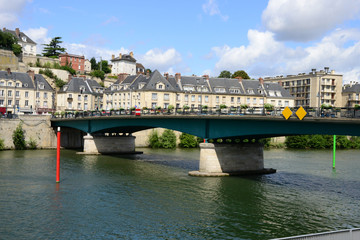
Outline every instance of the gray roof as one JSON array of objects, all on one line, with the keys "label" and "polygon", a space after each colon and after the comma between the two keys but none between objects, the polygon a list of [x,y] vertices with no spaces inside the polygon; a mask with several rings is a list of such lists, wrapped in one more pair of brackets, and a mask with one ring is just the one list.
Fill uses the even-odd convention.
[{"label": "gray roof", "polygon": [[59,93],[69,92],[74,93],[94,94],[94,88],[103,88],[94,80],[87,79],[85,80],[82,78],[78,78],[74,77],[76,78],[72,78],[69,83],[65,85],[60,89]]},{"label": "gray roof", "polygon": [[292,98],[294,97],[290,94],[289,90],[285,89],[277,83],[264,82],[264,86],[267,96],[269,96],[269,95],[268,91],[271,90],[276,91],[274,92],[279,91],[281,92],[281,96],[275,96],[277,97],[281,97]]},{"label": "gray roof", "polygon": [[120,57],[117,57],[113,59],[111,59],[112,62],[117,61],[123,61],[136,62],[136,59],[130,55],[128,54],[122,54],[120,59]]},{"label": "gray roof", "polygon": [[[19,33],[19,37],[16,33],[16,31],[7,29],[3,29],[3,32],[7,32],[13,34],[11,35],[15,36],[19,43],[20,42],[34,44],[36,45],[36,43],[24,33],[20,31]],[[23,41],[22,38],[25,37],[26,41]]]},{"label": "gray roof", "polygon": [[34,81],[35,81],[35,85],[38,85],[42,83],[44,85],[44,89],[37,89],[39,90],[50,91],[54,91],[54,90],[51,86],[41,74],[35,74]]},{"label": "gray roof", "polygon": [[345,88],[344,90],[343,88],[343,92],[352,93],[360,93],[360,84],[358,83],[355,84],[351,86],[349,85],[348,84]]},{"label": "gray roof", "polygon": [[23,88],[34,89],[34,85],[32,80],[28,74],[24,73],[15,72],[11,72],[9,75],[7,72],[8,71],[0,71],[0,79],[9,79],[18,80],[22,82],[22,86]]}]

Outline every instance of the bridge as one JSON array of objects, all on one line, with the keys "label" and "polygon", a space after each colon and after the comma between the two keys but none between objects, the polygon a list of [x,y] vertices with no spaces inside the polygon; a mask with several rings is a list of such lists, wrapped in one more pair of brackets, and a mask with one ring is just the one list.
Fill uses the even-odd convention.
[{"label": "bridge", "polygon": [[[132,133],[143,130],[160,127],[187,133],[200,137],[206,140],[223,138],[242,139],[248,138],[257,139],[269,137],[310,134],[341,135],[360,136],[360,119],[354,118],[331,118],[311,117],[300,120],[293,117],[287,120],[281,116],[241,115],[148,115],[144,116],[124,115],[98,117],[94,116],[79,118],[55,118],[51,120],[53,127],[64,127],[77,129],[87,134],[84,138],[84,153],[95,154],[93,153],[135,152],[135,138]],[[192,174],[204,176],[219,176],[244,173],[272,172],[273,170],[264,169],[262,145],[258,142],[234,144],[206,143],[200,144],[200,163],[199,172],[193,172]]]}]

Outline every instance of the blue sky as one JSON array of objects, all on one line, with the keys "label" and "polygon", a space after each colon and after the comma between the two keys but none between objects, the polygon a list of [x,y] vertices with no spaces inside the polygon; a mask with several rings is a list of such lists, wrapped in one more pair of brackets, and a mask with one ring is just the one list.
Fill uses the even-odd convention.
[{"label": "blue sky", "polygon": [[83,55],[87,58],[96,57],[109,60],[113,54],[134,52],[135,58],[147,68],[154,69],[172,74],[179,72],[183,75],[207,75],[216,76],[223,70],[233,71],[244,69],[253,78],[309,72],[313,68],[322,69],[327,66],[344,75],[344,82],[360,80],[360,0],[259,0],[255,1],[235,0],[197,0],[167,1],[163,0],[143,1],[99,1],[95,2],[82,0],[71,1],[27,0],[0,0],[0,26],[12,29],[18,27],[39,44],[48,43],[52,37],[61,36],[68,53]]}]

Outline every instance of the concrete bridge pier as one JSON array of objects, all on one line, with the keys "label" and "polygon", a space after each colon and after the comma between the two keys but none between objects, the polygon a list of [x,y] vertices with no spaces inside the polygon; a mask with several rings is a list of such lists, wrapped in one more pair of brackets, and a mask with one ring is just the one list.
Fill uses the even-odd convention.
[{"label": "concrete bridge pier", "polygon": [[189,175],[194,176],[224,176],[237,175],[260,174],[276,173],[275,169],[264,169],[263,146],[261,143],[256,142],[256,143],[223,144],[215,143],[200,143],[200,158],[199,171],[195,171],[189,172]]},{"label": "concrete bridge pier", "polygon": [[122,133],[106,133],[104,134],[96,134],[92,135],[88,134],[83,137],[84,141],[84,145],[83,152],[78,154],[122,154],[137,153],[135,150],[135,137],[130,134]]}]

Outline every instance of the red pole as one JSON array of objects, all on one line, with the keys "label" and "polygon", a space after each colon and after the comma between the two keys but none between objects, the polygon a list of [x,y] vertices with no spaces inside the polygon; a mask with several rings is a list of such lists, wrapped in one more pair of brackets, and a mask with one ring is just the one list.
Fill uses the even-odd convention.
[{"label": "red pole", "polygon": [[59,183],[60,181],[60,138],[61,134],[60,131],[60,127],[58,127],[57,136],[57,156],[56,173],[56,182]]}]

